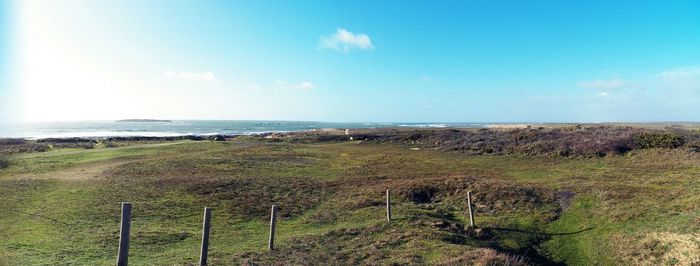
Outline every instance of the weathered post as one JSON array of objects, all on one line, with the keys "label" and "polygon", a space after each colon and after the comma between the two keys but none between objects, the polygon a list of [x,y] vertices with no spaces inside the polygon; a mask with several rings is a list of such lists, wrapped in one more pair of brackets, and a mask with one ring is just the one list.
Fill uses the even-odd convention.
[{"label": "weathered post", "polygon": [[127,202],[123,202],[121,208],[121,216],[120,233],[118,253],[117,266],[128,266],[128,257],[129,241],[131,221],[131,203]]},{"label": "weathered post", "polygon": [[211,208],[205,206],[204,212],[203,225],[202,238],[200,256],[200,266],[206,266],[208,263],[208,250],[210,230],[211,212]]},{"label": "weathered post", "polygon": [[388,188],[386,191],[386,209],[387,221],[389,221],[390,222],[392,217],[391,216],[391,206],[390,195],[390,191]]},{"label": "weathered post", "polygon": [[274,243],[276,224],[276,219],[277,207],[276,205],[272,205],[271,214],[270,227],[269,240],[268,247],[269,251],[274,249]]},{"label": "weathered post", "polygon": [[468,206],[469,212],[470,226],[475,226],[474,220],[474,216],[473,211],[471,199],[471,192],[470,190],[467,194],[468,198]]}]

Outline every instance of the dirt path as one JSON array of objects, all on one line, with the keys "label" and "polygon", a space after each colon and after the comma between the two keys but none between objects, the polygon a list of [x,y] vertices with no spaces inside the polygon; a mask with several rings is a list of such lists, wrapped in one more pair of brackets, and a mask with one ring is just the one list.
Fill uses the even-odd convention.
[{"label": "dirt path", "polygon": [[24,174],[19,176],[26,178],[39,179],[50,179],[73,180],[87,180],[100,178],[103,172],[113,167],[116,167],[127,163],[159,158],[162,157],[155,157],[153,158],[127,159],[120,159],[103,161],[83,164],[55,171],[39,174],[29,174],[31,175]]},{"label": "dirt path", "polygon": [[[81,180],[82,181],[101,178],[103,173],[108,169],[129,163],[160,159],[170,158],[184,155],[184,153],[176,152],[171,154],[132,158],[117,157],[108,159],[102,161],[86,163],[40,174],[18,174],[13,177],[18,178],[43,179]],[[146,148],[172,145],[184,143],[185,142],[175,142],[173,143],[166,143],[152,144],[129,147],[130,148]],[[212,149],[210,150],[206,150],[188,153],[189,155],[210,152],[216,149]]]}]

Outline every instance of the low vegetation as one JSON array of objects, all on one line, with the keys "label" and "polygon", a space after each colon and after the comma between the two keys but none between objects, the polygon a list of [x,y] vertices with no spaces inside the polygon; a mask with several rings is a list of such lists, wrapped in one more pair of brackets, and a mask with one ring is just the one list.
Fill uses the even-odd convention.
[{"label": "low vegetation", "polygon": [[43,152],[49,150],[49,145],[41,144],[34,142],[27,141],[23,139],[0,139],[0,154],[7,154],[29,152]]},{"label": "low vegetation", "polygon": [[682,136],[670,133],[661,133],[657,132],[653,133],[645,133],[647,132],[636,135],[635,143],[641,148],[668,148],[673,149],[684,146],[685,140]]},{"label": "low vegetation", "polygon": [[331,131],[319,132],[308,132],[281,134],[273,134],[296,141],[309,142],[343,141],[351,137],[356,140],[397,143],[435,149],[443,151],[455,151],[475,155],[503,155],[512,154],[532,156],[587,157],[602,157],[610,155],[620,155],[634,150],[654,148],[685,148],[695,151],[694,147],[700,143],[700,132],[691,130],[672,128],[662,130],[633,127],[601,126],[568,126],[564,127],[509,129],[457,129],[435,130],[356,130],[348,136]]},{"label": "low vegetation", "polygon": [[[114,263],[118,240],[119,202],[130,201],[134,205],[130,263],[137,265],[190,265],[197,262],[203,206],[213,207],[210,265],[356,264],[461,265],[690,265],[700,263],[700,182],[700,153],[690,151],[698,133],[692,131],[571,127],[554,129],[394,131],[352,131],[349,137],[340,132],[280,134],[231,138],[227,141],[159,140],[110,140],[110,147],[97,140],[93,149],[53,147],[45,152],[14,152],[6,156],[7,165],[0,174],[0,265],[97,265]],[[266,250],[270,205],[280,206],[276,251]],[[384,190],[391,189],[395,220],[387,223],[384,217]],[[466,194],[472,190],[477,227],[467,227]],[[627,143],[625,152],[608,148]],[[570,154],[560,153],[568,146]]]}]

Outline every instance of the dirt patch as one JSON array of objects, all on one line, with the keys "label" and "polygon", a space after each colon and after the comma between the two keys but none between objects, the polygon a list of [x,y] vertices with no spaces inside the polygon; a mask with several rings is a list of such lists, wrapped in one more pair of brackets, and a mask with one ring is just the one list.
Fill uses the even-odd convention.
[{"label": "dirt patch", "polygon": [[574,192],[563,190],[559,191],[555,191],[555,195],[558,203],[562,211],[563,211],[567,210],[570,206],[574,198],[575,194]]},{"label": "dirt patch", "polygon": [[439,191],[437,187],[426,185],[419,185],[421,186],[414,187],[405,191],[405,197],[409,200],[415,203],[429,203],[433,201],[436,195]]}]

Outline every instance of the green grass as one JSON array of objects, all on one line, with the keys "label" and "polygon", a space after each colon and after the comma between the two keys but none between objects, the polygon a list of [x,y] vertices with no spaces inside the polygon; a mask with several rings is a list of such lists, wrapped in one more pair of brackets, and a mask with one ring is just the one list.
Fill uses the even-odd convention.
[{"label": "green grass", "polygon": [[[647,150],[623,156],[587,159],[513,156],[471,156],[427,150],[413,151],[404,146],[355,142],[308,144],[272,142],[246,137],[223,143],[207,142],[185,142],[77,150],[68,149],[13,155],[8,158],[10,166],[0,172],[0,265],[102,265],[114,263],[118,239],[119,203],[127,200],[134,204],[130,261],[132,265],[185,265],[197,262],[203,206],[213,207],[210,259],[213,265],[238,264],[246,260],[263,263],[286,262],[304,264],[318,264],[334,260],[359,263],[437,264],[459,256],[467,259],[485,248],[525,256],[545,263],[561,262],[573,265],[601,264],[606,265],[623,264],[643,255],[662,259],[664,252],[646,252],[643,243],[635,244],[635,240],[660,232],[696,237],[700,231],[700,191],[698,155],[666,150]],[[464,229],[464,193],[476,189],[477,223],[486,233],[476,233]],[[280,206],[277,252],[266,252],[269,208],[273,203]],[[438,200],[422,204],[414,203],[406,195],[424,183],[436,186]],[[384,221],[383,192],[387,187],[393,190],[395,222],[388,224]],[[547,196],[556,191],[568,191],[575,194],[570,206],[561,212],[555,198]]]}]

